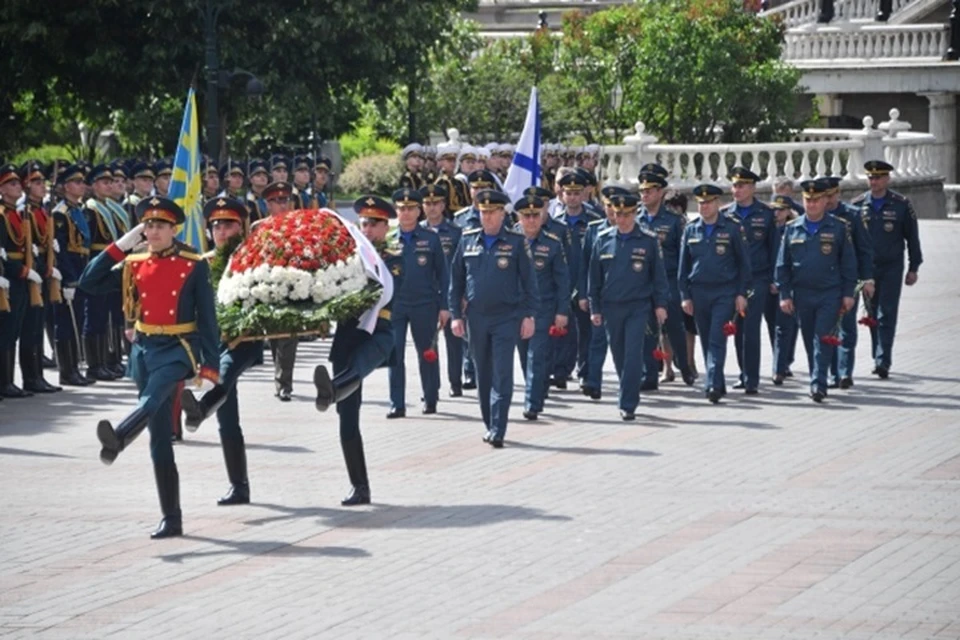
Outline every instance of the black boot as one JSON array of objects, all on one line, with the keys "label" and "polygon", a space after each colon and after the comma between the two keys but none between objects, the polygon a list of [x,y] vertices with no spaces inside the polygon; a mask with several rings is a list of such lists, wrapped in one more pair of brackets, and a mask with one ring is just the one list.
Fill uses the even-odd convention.
[{"label": "black boot", "polygon": [[352,368],[340,373],[331,381],[328,371],[324,365],[319,365],[315,368],[314,381],[317,392],[315,404],[318,411],[323,412],[327,410],[331,404],[335,404],[354,393],[359,389],[362,379]]},{"label": "black boot", "polygon": [[161,510],[163,517],[157,528],[151,535],[152,540],[179,536],[183,536],[182,523],[182,515],[179,498],[179,477],[177,468],[174,462],[162,464],[154,463],[154,470]]},{"label": "black boot", "polygon": [[132,413],[122,420],[115,431],[109,421],[103,419],[98,423],[97,436],[102,445],[100,456],[101,461],[107,465],[111,465],[120,452],[134,440],[148,425],[149,415],[143,407],[137,406]]},{"label": "black boot", "polygon": [[247,475],[247,464],[243,436],[239,438],[222,438],[221,443],[229,481],[231,486],[226,494],[218,500],[218,505],[249,504],[250,498],[249,485]]},{"label": "black boot", "polygon": [[84,348],[84,353],[86,360],[87,369],[86,374],[86,379],[97,381],[108,381],[113,380],[113,377],[103,370],[102,363],[100,359],[101,355],[100,350],[99,341],[96,336],[83,336]]},{"label": "black boot", "polygon": [[228,395],[227,387],[218,384],[204,394],[198,401],[190,389],[185,389],[181,397],[182,408],[185,415],[185,426],[188,432],[195,432],[203,421],[215,414],[225,401]]},{"label": "black boot", "polygon": [[59,384],[65,386],[87,386],[92,383],[79,373],[74,356],[74,351],[71,340],[63,340],[56,343],[57,361],[59,372]]},{"label": "black boot", "polygon": [[101,370],[113,380],[121,379],[125,373],[124,371],[118,373],[115,369],[113,363],[113,356],[110,347],[110,337],[108,332],[97,338],[100,354],[99,360],[101,364]]},{"label": "black boot", "polygon": [[25,391],[14,384],[15,357],[15,352],[12,348],[0,352],[0,395],[9,398],[20,398],[33,397],[33,392]]},{"label": "black boot", "polygon": [[342,506],[350,506],[370,504],[371,498],[362,440],[359,434],[349,441],[341,443],[349,477],[352,487],[350,494],[340,502]]},{"label": "black boot", "polygon": [[43,376],[42,352],[42,347],[40,344],[26,347],[21,343],[20,350],[20,357],[21,371],[23,375],[24,385],[24,390],[36,393],[51,393],[61,391],[61,387],[54,386],[47,382]]},{"label": "black boot", "polygon": [[108,370],[115,375],[118,380],[126,376],[126,368],[123,364],[122,342],[123,338],[122,331],[118,334],[115,330],[113,334],[105,341],[109,348],[109,343],[112,342],[113,350],[109,350],[108,356],[106,361]]}]

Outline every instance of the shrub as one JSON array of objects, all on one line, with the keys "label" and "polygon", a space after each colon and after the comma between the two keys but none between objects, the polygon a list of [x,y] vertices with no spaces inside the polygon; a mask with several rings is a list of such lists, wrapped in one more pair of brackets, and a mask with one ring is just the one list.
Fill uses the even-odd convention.
[{"label": "shrub", "polygon": [[378,138],[372,126],[364,124],[356,127],[352,132],[341,136],[339,140],[341,147],[342,158],[345,165],[349,165],[354,160],[361,157],[376,154],[399,154],[400,146],[393,141],[385,138]]},{"label": "shrub", "polygon": [[338,184],[339,188],[345,192],[382,194],[389,197],[397,187],[403,170],[399,155],[395,152],[362,156],[355,159],[347,165],[340,178]]}]

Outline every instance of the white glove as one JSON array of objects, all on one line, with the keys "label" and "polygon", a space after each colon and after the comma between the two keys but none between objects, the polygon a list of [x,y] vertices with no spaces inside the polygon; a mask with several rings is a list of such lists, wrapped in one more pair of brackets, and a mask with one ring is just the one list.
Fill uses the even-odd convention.
[{"label": "white glove", "polygon": [[52,278],[57,279],[55,280],[61,281],[62,279],[62,275],[60,271],[56,268],[52,268]]},{"label": "white glove", "polygon": [[0,277],[0,289],[9,289],[10,283],[7,279],[1,276]]},{"label": "white glove", "polygon": [[39,256],[39,249],[37,245],[33,243],[32,247],[32,251],[34,256],[35,257]]},{"label": "white glove", "polygon": [[216,385],[210,380],[200,376],[196,376],[189,383],[190,388],[196,392],[207,391],[213,388]]},{"label": "white glove", "polygon": [[59,243],[57,239],[53,239],[53,249],[55,253],[59,253],[60,251],[60,247]]},{"label": "white glove", "polygon": [[0,247],[0,259],[5,260],[7,259],[7,253],[5,249],[5,248]]},{"label": "white glove", "polygon": [[32,269],[28,271],[27,280],[38,284],[42,284],[42,279],[40,275],[36,271]]},{"label": "white glove", "polygon": [[125,252],[129,252],[131,250],[142,241],[142,235],[144,224],[140,223],[115,242],[116,246]]},{"label": "white glove", "polygon": [[67,302],[71,302],[75,299],[76,288],[64,288],[62,292],[64,298]]}]

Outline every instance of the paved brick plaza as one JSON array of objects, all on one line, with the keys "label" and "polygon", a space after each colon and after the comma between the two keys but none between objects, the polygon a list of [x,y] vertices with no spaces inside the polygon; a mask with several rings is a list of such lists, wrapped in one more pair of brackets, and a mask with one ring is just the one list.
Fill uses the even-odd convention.
[{"label": "paved brick plaza", "polygon": [[363,428],[375,505],[354,511],[338,506],[347,485],[334,415],[314,412],[309,379],[330,342],[303,344],[296,373],[295,402],[284,405],[273,399],[270,366],[251,371],[240,384],[254,505],[229,508],[214,505],[227,486],[214,422],[206,424],[178,448],[186,538],[154,542],[147,537],[160,518],[145,435],[109,469],[100,464],[94,427],[99,416],[119,419],[135,400],[130,383],[101,383],[89,390],[0,404],[0,455],[3,508],[0,515],[0,636],[53,638],[145,638],[476,637],[559,638],[960,638],[960,298],[960,223],[921,221],[925,260],[918,286],[905,291],[892,377],[884,382],[870,376],[867,344],[861,344],[857,386],[816,406],[806,397],[802,374],[780,389],[765,383],[756,399],[734,394],[718,408],[677,382],[643,399],[636,424],[619,421],[609,376],[599,405],[572,391],[555,395],[540,423],[512,422],[504,451],[484,446],[475,395],[441,402],[438,416],[418,418],[415,367],[407,369],[412,381],[407,420],[386,421],[386,371],[375,372],[364,390]]}]

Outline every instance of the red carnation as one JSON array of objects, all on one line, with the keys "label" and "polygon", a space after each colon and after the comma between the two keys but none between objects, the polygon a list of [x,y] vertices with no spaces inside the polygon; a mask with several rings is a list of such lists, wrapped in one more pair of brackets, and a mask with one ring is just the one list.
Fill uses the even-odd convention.
[{"label": "red carnation", "polygon": [[660,361],[665,361],[669,358],[667,354],[662,348],[655,348],[653,351],[653,356],[655,360]]},{"label": "red carnation", "polygon": [[832,334],[828,334],[820,338],[822,344],[830,346],[837,347],[842,344],[842,340],[836,335]]},{"label": "red carnation", "polygon": [[732,321],[728,321],[723,325],[722,330],[724,335],[728,337],[730,336],[734,336],[737,332],[736,324]]},{"label": "red carnation", "polygon": [[555,338],[559,338],[567,335],[568,331],[565,327],[560,327],[556,325],[551,325],[548,330],[548,336]]},{"label": "red carnation", "polygon": [[878,326],[878,321],[874,318],[868,315],[865,315],[858,320],[858,324],[865,326],[869,328],[874,328]]},{"label": "red carnation", "polygon": [[428,363],[434,363],[438,361],[438,354],[436,350],[431,347],[423,352],[422,356],[424,361]]}]

